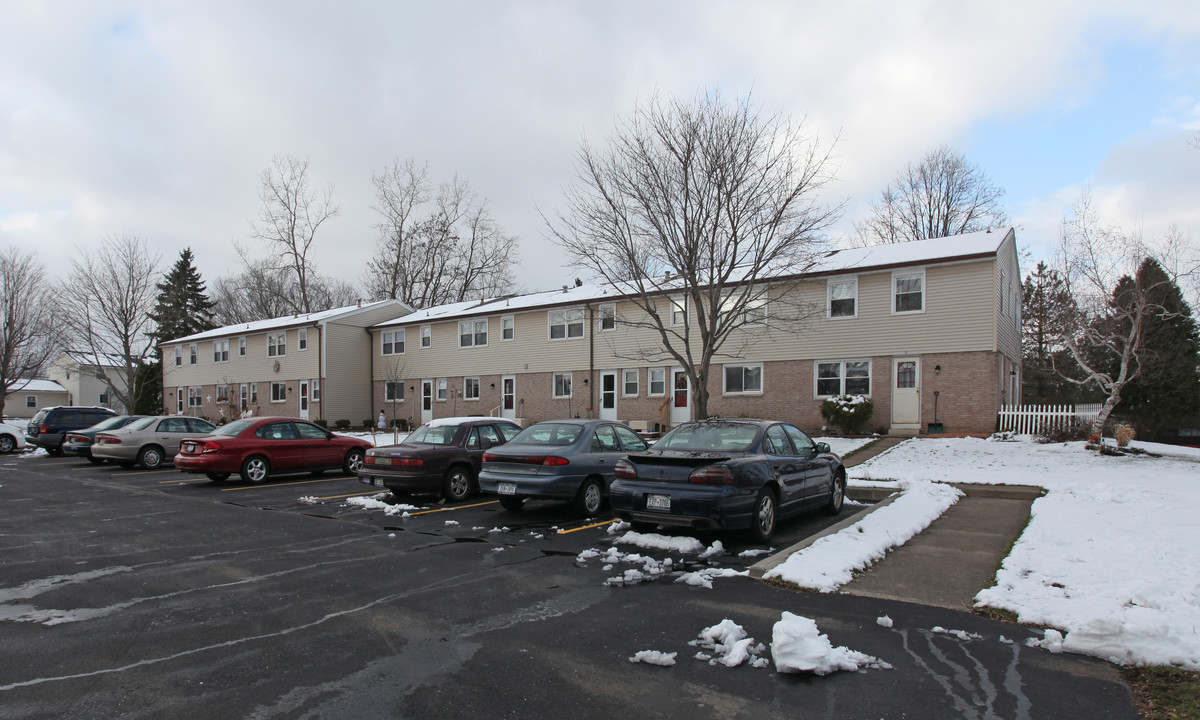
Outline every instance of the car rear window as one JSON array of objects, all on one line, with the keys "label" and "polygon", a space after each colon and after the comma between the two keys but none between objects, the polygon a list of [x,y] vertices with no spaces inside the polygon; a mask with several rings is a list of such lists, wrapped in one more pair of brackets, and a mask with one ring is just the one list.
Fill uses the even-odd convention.
[{"label": "car rear window", "polygon": [[212,435],[231,437],[235,437],[245,430],[253,425],[255,421],[250,419],[240,419],[235,421],[231,422],[217,428],[210,433]]},{"label": "car rear window", "polygon": [[125,427],[131,430],[142,430],[147,428],[158,421],[158,417],[146,417],[132,422]]},{"label": "car rear window", "polygon": [[102,420],[96,424],[91,427],[98,431],[122,427],[128,420],[125,416],[113,416]]},{"label": "car rear window", "polygon": [[402,444],[410,444],[419,443],[435,445],[451,445],[459,430],[460,425],[423,425],[413,432]]},{"label": "car rear window", "polygon": [[757,426],[745,424],[707,424],[683,425],[670,431],[654,447],[676,450],[712,451],[730,451],[735,452],[748,450],[753,445],[759,430]]},{"label": "car rear window", "polygon": [[522,444],[556,446],[566,446],[574,444],[579,438],[584,428],[578,424],[555,423],[538,423],[523,431],[510,441],[514,444]]}]

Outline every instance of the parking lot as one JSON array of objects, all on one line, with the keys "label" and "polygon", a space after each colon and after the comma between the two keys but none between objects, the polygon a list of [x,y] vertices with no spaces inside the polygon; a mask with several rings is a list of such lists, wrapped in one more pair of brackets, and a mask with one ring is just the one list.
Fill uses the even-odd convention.
[{"label": "parking lot", "polygon": [[[647,717],[752,718],[822,714],[840,717],[1129,717],[1127,692],[1103,663],[1026,648],[1001,638],[1023,637],[1022,629],[967,615],[875,599],[797,593],[742,578],[710,574],[709,585],[677,581],[704,571],[742,571],[768,549],[735,536],[670,532],[677,540],[693,536],[711,555],[618,544],[609,519],[579,520],[563,505],[536,503],[514,514],[485,496],[450,506],[409,498],[406,509],[349,505],[350,498],[379,495],[353,477],[297,475],[259,485],[221,484],[168,469],[152,472],[97,466],[65,458],[9,456],[0,461],[0,501],[5,555],[0,603],[0,700],[8,717],[449,717],[605,717],[633,713]],[[834,643],[886,660],[893,668],[816,677],[698,661],[690,643],[705,628],[729,618],[766,646],[783,610],[813,618]],[[772,546],[783,547],[834,521],[816,514],[784,525]],[[643,649],[677,653],[677,664],[667,668],[629,662]],[[962,631],[961,637],[933,631],[938,626]],[[890,629],[875,622],[884,614],[895,621]]]}]

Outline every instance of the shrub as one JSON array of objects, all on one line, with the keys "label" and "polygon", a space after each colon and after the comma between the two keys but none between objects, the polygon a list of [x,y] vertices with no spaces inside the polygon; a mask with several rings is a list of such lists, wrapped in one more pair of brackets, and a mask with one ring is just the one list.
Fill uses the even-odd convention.
[{"label": "shrub", "polygon": [[839,427],[846,433],[858,433],[869,420],[873,412],[873,403],[869,398],[859,395],[843,395],[826,399],[822,402],[820,410],[823,417],[827,423]]},{"label": "shrub", "polygon": [[1117,425],[1114,431],[1114,435],[1118,448],[1126,448],[1129,444],[1136,436],[1136,431],[1129,425],[1125,424]]},{"label": "shrub", "polygon": [[376,422],[372,419],[369,419],[362,421],[362,427],[363,427],[369,430],[375,426]]},{"label": "shrub", "polygon": [[1037,435],[1037,442],[1044,444],[1073,442],[1089,440],[1091,433],[1091,423],[1076,418],[1072,418],[1063,423],[1057,424]]},{"label": "shrub", "polygon": [[317,425],[324,428],[328,428],[328,423],[324,418],[319,418],[312,421],[312,422]]},{"label": "shrub", "polygon": [[350,425],[350,421],[347,419],[339,419],[335,421],[335,426],[339,429],[346,430]]}]

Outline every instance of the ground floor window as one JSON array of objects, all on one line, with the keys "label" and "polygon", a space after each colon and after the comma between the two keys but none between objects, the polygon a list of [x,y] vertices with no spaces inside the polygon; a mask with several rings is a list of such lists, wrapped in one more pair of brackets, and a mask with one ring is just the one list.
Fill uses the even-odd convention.
[{"label": "ground floor window", "polygon": [[30,395],[26,397],[26,406],[29,408],[37,408],[37,395]]},{"label": "ground floor window", "polygon": [[320,379],[311,379],[312,396],[311,400],[318,403],[321,399],[321,383]]},{"label": "ground floor window", "polygon": [[553,373],[553,382],[552,397],[557,398],[568,398],[572,396],[572,373]]},{"label": "ground floor window", "polygon": [[219,403],[229,403],[230,387],[227,385],[217,385],[216,389],[217,401]]},{"label": "ground floor window", "polygon": [[480,399],[480,385],[478,377],[468,377],[464,379],[463,398],[467,400],[476,400]]},{"label": "ground floor window", "polygon": [[385,384],[385,401],[404,401],[404,386],[402,381],[387,381]]},{"label": "ground floor window", "polygon": [[661,368],[650,368],[648,371],[648,396],[661,396],[665,395],[665,369]]},{"label": "ground floor window", "polygon": [[286,402],[286,383],[280,382],[272,382],[270,387],[271,395],[271,402]]},{"label": "ground floor window", "polygon": [[853,360],[823,361],[816,362],[816,396],[855,395],[869,396],[871,391],[871,360]]},{"label": "ground floor window", "polygon": [[760,394],[762,390],[762,373],[763,369],[761,364],[725,364],[723,376],[724,380],[723,390],[724,394]]},{"label": "ground floor window", "polygon": [[638,395],[639,389],[639,371],[635,369],[623,371],[623,376],[622,395],[628,397],[633,397]]},{"label": "ground floor window", "polygon": [[188,389],[188,403],[189,407],[200,407],[202,404],[202,388],[198,386],[190,386]]},{"label": "ground floor window", "polygon": [[448,396],[447,387],[447,380],[444,378],[437,378],[436,397],[438,401],[446,401]]}]

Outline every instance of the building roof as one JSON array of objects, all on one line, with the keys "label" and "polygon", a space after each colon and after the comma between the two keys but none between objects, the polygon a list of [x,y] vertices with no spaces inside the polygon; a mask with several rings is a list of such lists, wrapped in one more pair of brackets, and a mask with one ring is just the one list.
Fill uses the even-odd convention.
[{"label": "building roof", "polygon": [[159,346],[184,342],[191,342],[228,336],[260,333],[277,329],[313,325],[352,316],[358,313],[394,305],[399,313],[404,313],[412,309],[399,300],[389,299],[368,303],[364,303],[311,313],[302,313],[263,320],[236,324],[161,342]]},{"label": "building roof", "polygon": [[63,386],[56,382],[45,379],[28,379],[26,380],[21,380],[9,390],[10,393],[23,392],[60,392],[65,393],[68,391]]},{"label": "building roof", "polygon": [[[996,255],[1005,240],[1015,232],[1012,227],[955,236],[918,241],[833,250],[816,259],[814,264],[802,272],[790,272],[761,279],[770,280],[854,273],[898,267],[977,259]],[[636,294],[632,289],[605,284],[584,284],[577,286],[564,286],[559,290],[555,290],[441,305],[419,310],[395,319],[376,324],[373,328],[395,327],[455,318],[509,313],[541,307],[559,306],[624,298]],[[682,286],[682,281],[658,281],[654,283],[662,293]]]}]

